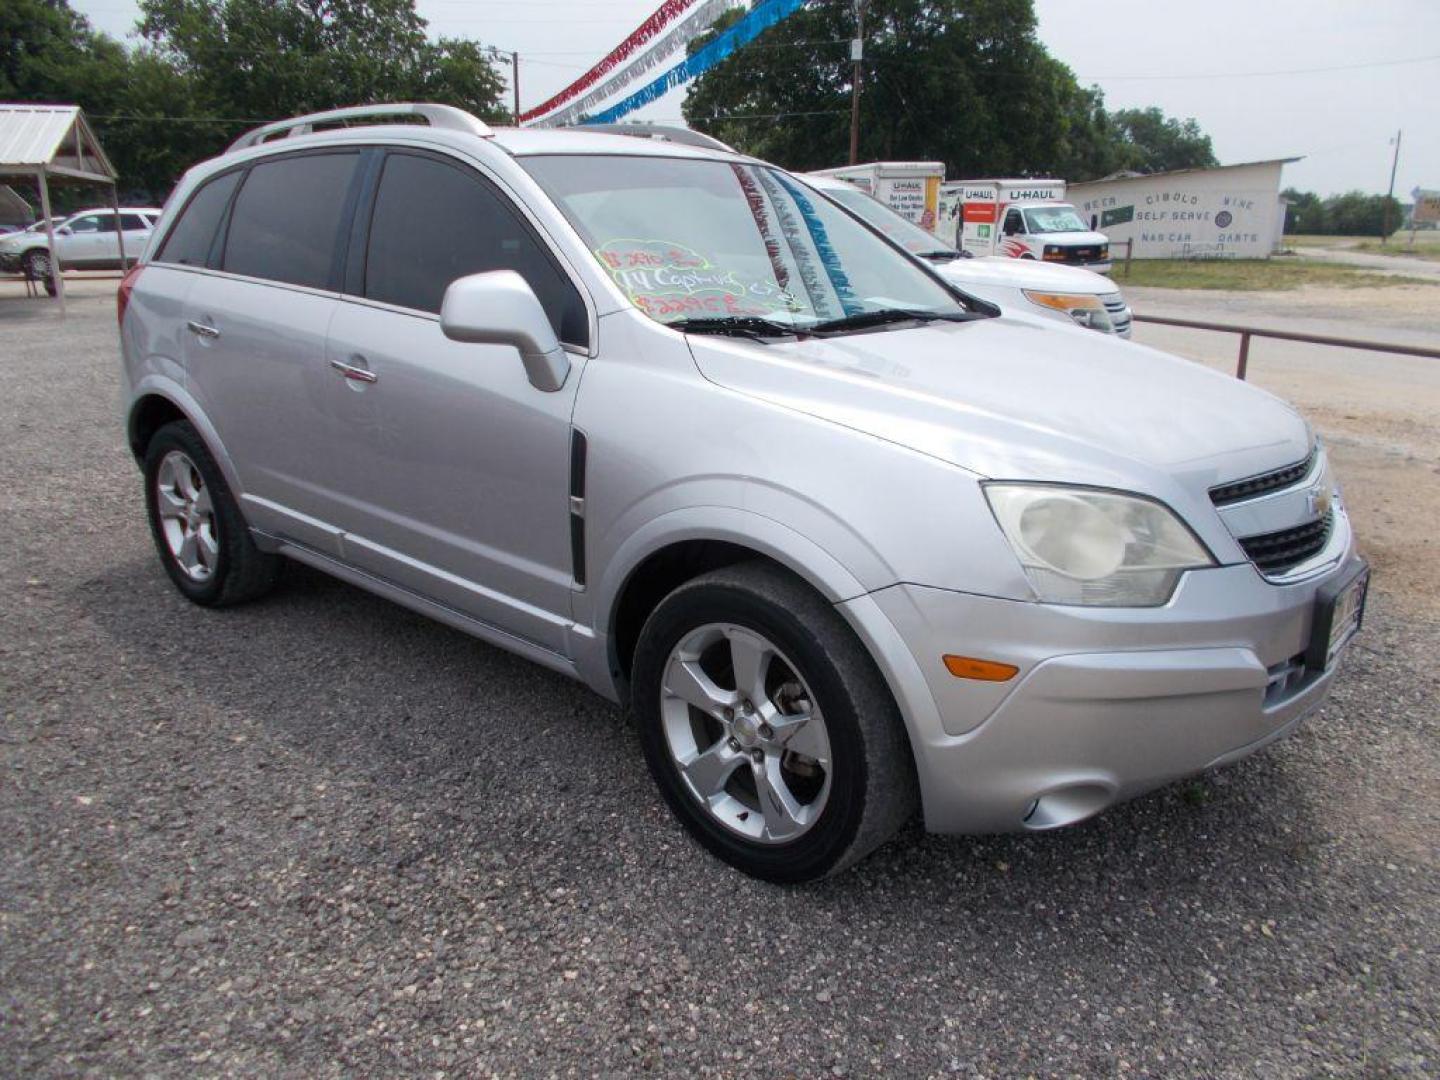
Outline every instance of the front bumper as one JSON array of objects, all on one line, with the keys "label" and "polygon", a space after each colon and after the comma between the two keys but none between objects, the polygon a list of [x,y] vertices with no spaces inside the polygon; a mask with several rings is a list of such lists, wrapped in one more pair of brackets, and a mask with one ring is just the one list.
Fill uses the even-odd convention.
[{"label": "front bumper", "polygon": [[[1079,608],[1014,601],[901,584],[841,604],[885,670],[910,728],[928,829],[938,832],[987,832],[1051,828],[1084,820],[1108,806],[1178,778],[1237,760],[1291,731],[1327,695],[1335,671],[1312,672],[1303,667],[1319,589],[1347,571],[1353,552],[1337,568],[1306,582],[1285,586],[1266,583],[1248,563],[1188,573],[1168,606],[1154,609]],[[1014,664],[1020,672],[1005,684],[952,677],[940,658],[948,653]]]}]

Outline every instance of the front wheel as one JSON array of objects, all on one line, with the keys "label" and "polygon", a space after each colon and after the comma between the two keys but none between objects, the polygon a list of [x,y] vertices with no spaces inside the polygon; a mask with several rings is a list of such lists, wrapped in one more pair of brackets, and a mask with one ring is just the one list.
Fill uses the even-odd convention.
[{"label": "front wheel", "polygon": [[33,250],[26,253],[22,261],[22,266],[25,276],[33,280],[42,282],[48,293],[54,295],[56,290],[54,281],[51,274],[51,263],[48,251],[42,250]]},{"label": "front wheel", "polygon": [[750,875],[777,882],[801,882],[831,875],[851,865],[892,836],[914,812],[917,800],[910,750],[895,701],[867,652],[832,606],[802,582],[778,568],[757,561],[726,568],[702,576],[677,589],[659,605],[642,630],[634,665],[632,706],[648,764],[666,800],[693,836],[716,855]]}]

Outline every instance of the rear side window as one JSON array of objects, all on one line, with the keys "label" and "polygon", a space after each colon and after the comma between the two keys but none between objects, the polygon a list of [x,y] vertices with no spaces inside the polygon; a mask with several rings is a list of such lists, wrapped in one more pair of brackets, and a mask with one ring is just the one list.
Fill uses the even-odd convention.
[{"label": "rear side window", "polygon": [[121,214],[121,229],[124,231],[130,231],[143,230],[149,228],[148,222],[142,215],[136,214]]},{"label": "rear side window", "polygon": [[205,266],[219,225],[231,196],[244,173],[235,170],[214,178],[203,184],[189,200],[156,257],[158,261],[195,266]]},{"label": "rear side window", "polygon": [[585,308],[576,288],[558,268],[538,238],[506,197],[469,170],[430,158],[406,154],[388,155],[375,199],[366,263],[365,296],[379,301],[433,313],[438,313],[444,293],[450,282],[470,274],[508,268],[520,273],[536,292],[561,342],[584,346],[589,339]]},{"label": "rear side window", "polygon": [[315,154],[263,162],[251,167],[236,199],[228,228],[222,267],[225,271],[303,286],[322,288],[330,284],[349,186],[360,155],[350,154]]}]

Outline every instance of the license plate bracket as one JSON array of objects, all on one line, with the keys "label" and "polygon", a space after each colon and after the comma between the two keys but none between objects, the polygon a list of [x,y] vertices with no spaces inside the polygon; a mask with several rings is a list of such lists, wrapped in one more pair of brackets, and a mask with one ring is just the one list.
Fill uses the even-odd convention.
[{"label": "license plate bracket", "polygon": [[1326,671],[1358,632],[1363,621],[1371,569],[1364,560],[1359,560],[1354,567],[1339,580],[1324,587],[1317,594],[1314,621],[1305,660],[1305,667],[1314,673]]}]

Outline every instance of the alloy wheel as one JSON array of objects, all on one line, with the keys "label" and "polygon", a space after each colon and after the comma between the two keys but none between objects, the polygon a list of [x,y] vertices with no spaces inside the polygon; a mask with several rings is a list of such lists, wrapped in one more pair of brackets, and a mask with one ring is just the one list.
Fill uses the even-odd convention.
[{"label": "alloy wheel", "polygon": [[189,579],[198,583],[208,581],[215,572],[219,556],[219,533],[212,499],[203,477],[191,459],[182,451],[172,450],[161,461],[155,479],[156,505],[164,538],[173,561]]},{"label": "alloy wheel", "polygon": [[812,691],[791,661],[761,633],[738,625],[711,623],[692,630],[673,648],[667,662],[661,690],[661,719],[668,749],[687,791],[717,824],[751,841],[766,844],[788,843],[805,834],[820,818],[831,791],[832,755],[826,724]]}]

